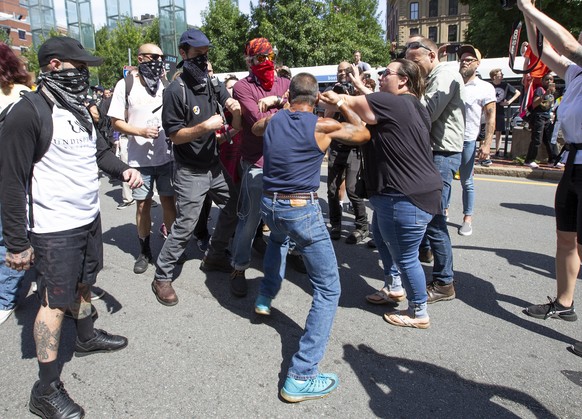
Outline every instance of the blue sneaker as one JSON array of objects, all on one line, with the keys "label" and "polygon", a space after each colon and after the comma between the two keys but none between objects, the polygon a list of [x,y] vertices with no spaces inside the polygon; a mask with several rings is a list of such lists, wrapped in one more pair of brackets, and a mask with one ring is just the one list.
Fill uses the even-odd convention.
[{"label": "blue sneaker", "polygon": [[264,315],[270,315],[271,311],[271,303],[272,299],[265,296],[259,295],[256,300],[255,303],[255,311],[257,314]]},{"label": "blue sneaker", "polygon": [[289,402],[293,403],[308,400],[326,397],[330,393],[336,389],[339,384],[339,379],[336,374],[330,373],[326,374],[320,373],[314,378],[303,381],[297,380],[288,376],[280,393],[282,398]]}]

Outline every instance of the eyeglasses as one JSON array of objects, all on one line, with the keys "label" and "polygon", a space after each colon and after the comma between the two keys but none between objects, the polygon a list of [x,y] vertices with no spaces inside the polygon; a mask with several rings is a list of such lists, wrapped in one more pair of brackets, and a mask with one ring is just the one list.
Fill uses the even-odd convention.
[{"label": "eyeglasses", "polygon": [[384,72],[381,73],[381,77],[385,77],[391,75],[397,75],[401,77],[405,77],[407,76],[397,71],[391,70],[390,68],[386,68]]},{"label": "eyeglasses", "polygon": [[155,61],[162,60],[164,60],[165,56],[160,54],[144,53],[140,54],[139,55],[148,57]]},{"label": "eyeglasses", "polygon": [[421,48],[423,48],[429,51],[433,51],[430,48],[418,41],[414,41],[416,42],[411,42],[405,46],[406,51],[407,50],[410,49],[415,50]]},{"label": "eyeglasses", "polygon": [[479,60],[475,58],[463,58],[465,59],[460,59],[459,62],[463,64],[470,64]]},{"label": "eyeglasses", "polygon": [[256,55],[253,57],[257,62],[262,63],[267,60],[272,61],[274,60],[275,56],[274,52],[270,52],[272,53],[266,54]]}]

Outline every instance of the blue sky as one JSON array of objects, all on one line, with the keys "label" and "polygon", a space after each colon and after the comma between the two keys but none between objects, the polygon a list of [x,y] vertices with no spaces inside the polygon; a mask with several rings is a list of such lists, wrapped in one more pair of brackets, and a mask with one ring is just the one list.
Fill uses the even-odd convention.
[{"label": "blue sky", "polygon": [[[186,4],[187,20],[189,24],[196,25],[201,25],[201,12],[207,8],[208,0],[186,0]],[[158,15],[157,0],[132,0],[132,11],[134,16],[140,16],[147,13]],[[105,9],[105,0],[91,0],[93,21],[97,29],[105,25],[106,16]],[[65,0],[54,0],[56,20],[58,25],[66,26],[66,21]],[[244,14],[250,14],[250,6],[251,0],[239,0],[239,7]],[[256,0],[252,3],[257,4]]]}]

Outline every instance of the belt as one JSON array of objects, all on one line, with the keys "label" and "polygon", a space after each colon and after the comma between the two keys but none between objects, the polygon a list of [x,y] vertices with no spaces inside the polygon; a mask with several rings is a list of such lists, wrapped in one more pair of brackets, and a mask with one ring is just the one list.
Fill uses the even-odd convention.
[{"label": "belt", "polygon": [[561,153],[562,155],[563,150],[568,150],[568,155],[566,165],[563,176],[567,179],[571,179],[572,171],[574,164],[576,156],[578,150],[582,150],[582,144],[578,143],[566,143]]},{"label": "belt", "polygon": [[316,192],[306,193],[281,193],[277,192],[263,191],[263,194],[268,197],[274,199],[280,199],[284,200],[295,199],[309,200],[314,199],[318,199],[318,196]]}]

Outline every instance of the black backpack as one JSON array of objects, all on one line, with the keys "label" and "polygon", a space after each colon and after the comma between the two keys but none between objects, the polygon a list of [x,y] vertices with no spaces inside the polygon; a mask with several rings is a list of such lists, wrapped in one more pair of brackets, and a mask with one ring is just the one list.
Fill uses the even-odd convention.
[{"label": "black backpack", "polygon": [[[34,155],[34,163],[37,163],[44,155],[50,146],[53,133],[53,128],[52,111],[53,103],[45,95],[38,91],[34,92],[26,92],[21,95],[21,100],[26,100],[31,104],[37,115],[40,121],[41,128],[39,140],[37,143]],[[2,132],[6,116],[11,110],[15,103],[12,103],[3,110],[0,114],[0,145],[3,137]]]}]

